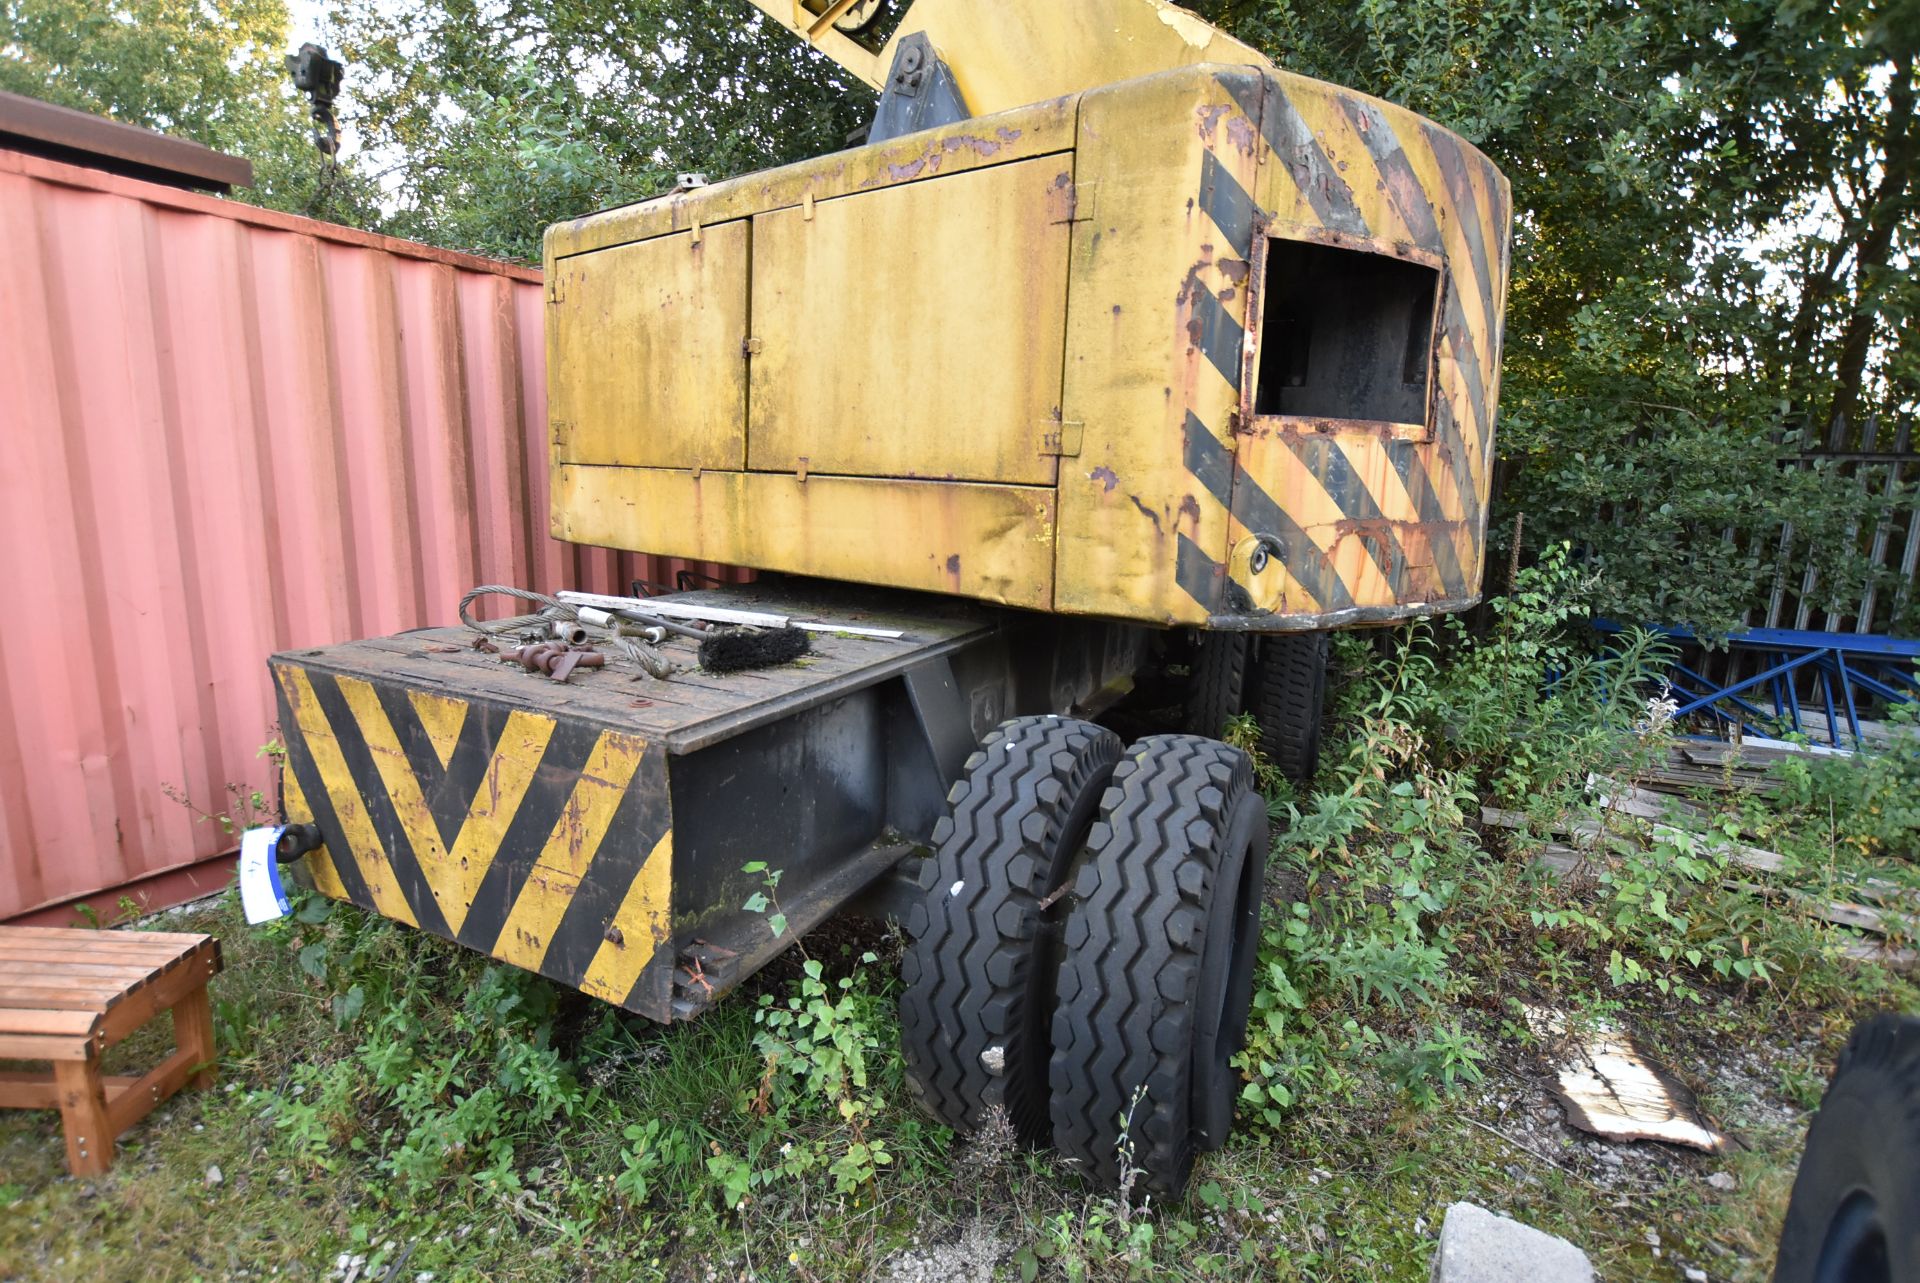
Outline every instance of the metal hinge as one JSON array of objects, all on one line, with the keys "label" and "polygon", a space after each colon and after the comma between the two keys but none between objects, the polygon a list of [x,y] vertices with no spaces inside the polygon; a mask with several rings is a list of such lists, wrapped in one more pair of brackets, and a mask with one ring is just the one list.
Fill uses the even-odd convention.
[{"label": "metal hinge", "polygon": [[752,356],[760,354],[763,350],[764,344],[762,338],[749,336],[742,341],[742,351],[744,356]]},{"label": "metal hinge", "polygon": [[563,276],[556,272],[548,277],[546,300],[548,304],[558,304],[564,302],[564,291],[562,287]]},{"label": "metal hinge", "polygon": [[1068,215],[1065,221],[1072,222],[1088,221],[1096,217],[1099,180],[1076,181],[1068,191]]},{"label": "metal hinge", "polygon": [[1084,427],[1084,421],[1064,420],[1049,420],[1044,428],[1041,439],[1040,453],[1044,455],[1070,457],[1078,456],[1081,452]]}]

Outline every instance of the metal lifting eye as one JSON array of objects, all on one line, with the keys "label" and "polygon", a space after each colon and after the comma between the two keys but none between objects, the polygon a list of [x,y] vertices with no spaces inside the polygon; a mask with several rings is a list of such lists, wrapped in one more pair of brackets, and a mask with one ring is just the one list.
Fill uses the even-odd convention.
[{"label": "metal lifting eye", "polygon": [[1280,557],[1284,565],[1285,559],[1285,548],[1275,535],[1256,531],[1252,536],[1256,541],[1256,546],[1249,555],[1248,567],[1251,574],[1258,575],[1264,572],[1269,564],[1269,554]]}]

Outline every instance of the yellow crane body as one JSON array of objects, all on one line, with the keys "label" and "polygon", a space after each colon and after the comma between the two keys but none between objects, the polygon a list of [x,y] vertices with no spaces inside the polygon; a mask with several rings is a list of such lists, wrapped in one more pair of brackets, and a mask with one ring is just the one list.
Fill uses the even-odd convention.
[{"label": "yellow crane body", "polygon": [[[484,624],[469,604],[515,588],[480,587],[461,602],[462,625],[273,656],[287,745],[278,857],[305,855],[316,888],[658,1021],[690,1020],[833,913],[857,912],[903,924],[902,1057],[919,1103],[958,1132],[998,1116],[1111,1186],[1124,1180],[1178,1198],[1199,1152],[1225,1143],[1239,1096],[1271,834],[1251,755],[1210,738],[1247,713],[1266,762],[1304,788],[1318,766],[1330,631],[1469,606],[1480,593],[1508,261],[1510,189],[1487,159],[1451,132],[1369,96],[1289,74],[1165,0],[753,0],[763,12],[882,91],[864,147],[714,184],[686,177],[669,196],[552,226],[545,241],[552,532],[564,540],[783,572],[751,584],[632,598],[537,597],[541,614]],[[1160,720],[1176,700],[1183,732],[1123,740],[1110,721]]]},{"label": "yellow crane body", "polygon": [[1492,163],[1457,136],[1379,99],[1253,63],[1182,66],[558,224],[546,234],[553,534],[567,540],[1114,619],[1260,631],[1351,626],[1464,607],[1479,596],[1508,260],[1510,189]]}]

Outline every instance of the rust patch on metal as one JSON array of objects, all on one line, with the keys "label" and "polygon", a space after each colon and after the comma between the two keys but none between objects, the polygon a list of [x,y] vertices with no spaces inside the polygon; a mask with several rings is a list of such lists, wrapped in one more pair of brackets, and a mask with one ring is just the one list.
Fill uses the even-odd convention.
[{"label": "rust patch on metal", "polygon": [[1237,285],[1243,283],[1247,280],[1250,268],[1247,262],[1237,259],[1223,257],[1217,260],[1215,266],[1232,282]]},{"label": "rust patch on metal", "polygon": [[1221,120],[1234,110],[1226,104],[1204,104],[1196,109],[1196,116],[1198,121],[1196,133],[1203,142],[1208,142],[1218,130]]},{"label": "rust patch on metal", "polygon": [[1254,155],[1259,144],[1258,133],[1247,116],[1236,111],[1227,118],[1226,131],[1230,143],[1243,154],[1250,156]]},{"label": "rust patch on metal", "polygon": [[1160,514],[1147,505],[1136,495],[1129,492],[1127,497],[1139,512],[1151,521],[1155,529],[1157,536],[1163,538],[1165,533]]},{"label": "rust patch on metal", "polygon": [[[937,170],[937,158],[924,156],[905,164],[888,163],[887,168],[887,181],[907,181],[917,177],[931,166]],[[862,187],[870,187],[881,185],[883,180],[876,178],[865,183]]]},{"label": "rust patch on metal", "polygon": [[971,152],[982,158],[991,158],[1022,137],[1022,131],[1002,126],[991,136],[968,134],[942,139],[928,145],[923,153],[908,160],[885,162],[884,172],[859,184],[862,190],[939,174],[945,157],[963,152]]},{"label": "rust patch on metal", "polygon": [[1005,141],[967,135],[942,140],[940,145],[942,152],[949,154],[964,150],[970,150],[983,157],[990,157],[996,154],[1006,145]]},{"label": "rust patch on metal", "polygon": [[1118,478],[1112,469],[1103,465],[1095,468],[1088,474],[1090,479],[1100,483],[1104,491],[1109,493],[1116,487]]}]

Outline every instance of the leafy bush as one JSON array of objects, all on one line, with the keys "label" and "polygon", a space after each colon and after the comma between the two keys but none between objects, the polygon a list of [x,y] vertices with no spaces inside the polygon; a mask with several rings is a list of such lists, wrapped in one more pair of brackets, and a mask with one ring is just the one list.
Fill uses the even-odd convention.
[{"label": "leafy bush", "polygon": [[1914,857],[1920,850],[1920,701],[1893,705],[1886,718],[1892,741],[1860,760],[1816,755],[1789,758],[1775,764],[1770,772],[1781,788],[1781,805],[1787,814],[1823,827],[1833,848],[1844,846],[1857,855]]},{"label": "leafy bush", "polygon": [[[1596,577],[1559,546],[1521,573],[1511,595],[1490,603],[1490,623],[1477,635],[1461,620],[1405,627],[1380,654],[1344,639],[1341,666],[1360,675],[1340,701],[1346,752],[1331,751],[1316,790],[1282,808],[1287,822],[1276,843],[1277,881],[1296,895],[1267,909],[1248,1046],[1243,1054],[1245,1114],[1274,1128],[1305,1103],[1345,1102],[1375,1083],[1424,1108],[1480,1076],[1486,1023],[1459,1016],[1477,1004],[1466,976],[1531,975],[1547,1001],[1592,1001],[1607,995],[1704,1003],[1715,986],[1768,985],[1789,970],[1797,982],[1828,967],[1833,933],[1795,911],[1806,890],[1770,897],[1745,883],[1755,876],[1735,863],[1750,829],[1780,815],[1754,798],[1691,828],[1642,820],[1602,805],[1589,780],[1620,793],[1669,750],[1674,732],[1661,678],[1669,658],[1657,635],[1631,631],[1604,652],[1580,640]],[[1815,759],[1793,766],[1792,805],[1841,813],[1859,855],[1910,832],[1920,757],[1908,746],[1860,765]],[[1534,861],[1548,841],[1580,841],[1576,868],[1557,878],[1535,870]],[[1481,801],[1508,807],[1507,827],[1479,828]],[[1843,812],[1836,797],[1850,787],[1856,796]]]}]

